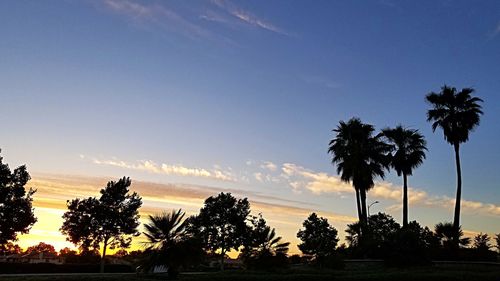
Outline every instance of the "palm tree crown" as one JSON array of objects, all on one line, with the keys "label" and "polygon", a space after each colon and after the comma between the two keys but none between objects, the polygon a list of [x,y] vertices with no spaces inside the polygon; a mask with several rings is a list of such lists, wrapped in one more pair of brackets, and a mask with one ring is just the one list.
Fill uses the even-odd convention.
[{"label": "palm tree crown", "polygon": [[382,131],[385,137],[392,146],[392,153],[390,161],[390,166],[396,170],[398,176],[403,176],[403,225],[405,228],[408,224],[408,191],[407,176],[412,175],[412,171],[423,163],[425,158],[426,142],[423,136],[417,130],[407,129],[400,125],[395,128],[387,128]]},{"label": "palm tree crown", "polygon": [[288,242],[282,242],[282,237],[276,235],[275,229],[270,227],[265,227],[262,231],[258,236],[260,236],[256,239],[257,247],[257,251],[259,254],[263,254],[267,253],[272,255],[281,254],[286,254],[288,251],[290,243]]},{"label": "palm tree crown", "polygon": [[143,232],[147,239],[148,249],[155,250],[162,250],[166,251],[184,238],[184,231],[183,218],[185,214],[181,209],[176,211],[174,210],[170,213],[164,213],[157,215],[149,215],[150,223],[144,225],[146,232]]},{"label": "palm tree crown", "polygon": [[470,88],[464,88],[459,93],[455,87],[442,86],[441,93],[430,92],[425,99],[432,105],[432,109],[428,110],[427,115],[427,121],[432,122],[432,128],[434,132],[439,126],[443,131],[445,140],[451,144],[456,145],[468,141],[470,132],[480,124],[480,117],[483,113],[480,103],[484,101],[477,97],[473,97],[474,89]]},{"label": "palm tree crown", "polygon": [[352,182],[358,196],[359,191],[361,198],[362,209],[360,211],[358,199],[358,216],[360,216],[360,220],[366,219],[366,192],[374,186],[374,180],[376,176],[384,178],[385,174],[385,170],[388,166],[388,160],[387,153],[390,147],[381,140],[382,134],[374,135],[375,130],[372,125],[362,123],[360,119],[356,118],[352,118],[348,122],[340,121],[339,125],[333,130],[336,134],[335,138],[330,141],[328,152],[332,154],[332,163],[337,166],[337,171],[340,175],[341,179],[346,182]]},{"label": "palm tree crown", "polygon": [[187,222],[183,220],[185,213],[180,210],[174,210],[170,213],[165,212],[161,214],[149,216],[149,223],[144,224],[145,230],[144,234],[148,240],[143,243],[147,246],[145,251],[149,253],[148,258],[142,262],[145,270],[150,270],[156,266],[167,266],[169,276],[174,277],[176,276],[179,268],[191,264],[195,263],[202,257],[202,249],[196,237],[186,231]]},{"label": "palm tree crown", "polygon": [[426,142],[422,134],[420,134],[418,130],[404,128],[400,125],[395,128],[384,129],[383,133],[385,137],[392,146],[392,155],[390,162],[390,166],[396,171],[398,176],[405,174],[408,175],[412,175],[413,170],[421,165],[426,157],[425,152],[427,150],[426,146]]}]

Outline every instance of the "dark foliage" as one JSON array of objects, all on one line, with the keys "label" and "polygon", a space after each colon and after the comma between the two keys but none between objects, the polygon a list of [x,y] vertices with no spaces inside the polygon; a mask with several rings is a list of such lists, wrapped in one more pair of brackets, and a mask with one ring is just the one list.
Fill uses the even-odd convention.
[{"label": "dark foliage", "polygon": [[[461,227],[457,230],[452,223],[447,222],[441,223],[436,224],[434,232],[439,241],[440,244],[443,249],[448,249],[450,250],[457,249],[460,247],[467,247],[470,243],[470,238],[464,236],[463,232],[461,229]],[[455,241],[459,241],[458,245]]]},{"label": "dark foliage", "polygon": [[340,263],[335,250],[338,242],[337,231],[334,227],[329,224],[327,219],[322,217],[318,217],[316,213],[312,213],[303,223],[303,229],[299,230],[297,237],[302,241],[298,246],[301,251],[306,255],[312,256],[315,263],[322,267],[337,267]]},{"label": "dark foliage", "polygon": [[479,233],[473,238],[472,243],[473,243],[472,248],[475,251],[472,255],[474,259],[484,261],[496,261],[497,252],[496,254],[495,252],[490,250],[493,246],[489,243],[491,239],[488,234]]},{"label": "dark foliage", "polygon": [[104,260],[107,248],[113,249],[118,247],[123,248],[129,247],[133,236],[137,236],[141,233],[137,231],[139,215],[138,210],[142,204],[142,200],[135,191],[130,195],[129,190],[131,183],[129,178],[124,177],[117,181],[110,181],[105,188],[101,189],[101,194],[100,198],[90,197],[86,199],[76,199],[69,201],[67,205],[68,210],[63,216],[64,221],[60,231],[67,236],[67,240],[73,243],[83,249],[98,249],[102,242],[102,268],[104,265]]},{"label": "dark foliage", "polygon": [[186,232],[185,224],[183,220],[185,213],[181,210],[174,210],[170,213],[164,213],[157,215],[150,215],[148,223],[144,225],[146,230],[143,234],[147,237],[145,256],[142,265],[145,271],[151,270],[154,266],[163,265],[168,268],[168,273],[170,278],[176,278],[180,268],[186,268],[192,265],[199,264],[204,254],[200,240]]},{"label": "dark foliage", "polygon": [[407,129],[400,125],[395,128],[390,129],[388,128],[383,130],[383,134],[391,146],[390,166],[396,171],[398,175],[403,177],[403,227],[408,226],[408,188],[407,177],[412,175],[414,169],[421,165],[426,157],[425,155],[426,147],[426,142],[423,136],[417,130]]},{"label": "dark foliage", "polygon": [[0,246],[0,255],[6,255],[17,254],[21,254],[22,252],[22,251],[21,247],[17,244],[11,243],[13,242],[9,242]]},{"label": "dark foliage", "polygon": [[64,263],[79,263],[78,257],[79,259],[78,252],[67,247],[66,247],[60,250],[58,255],[62,258],[64,259]]},{"label": "dark foliage", "polygon": [[478,233],[473,239],[473,248],[479,251],[489,251],[491,247],[490,242],[491,239],[488,234]]},{"label": "dark foliage", "polygon": [[[367,225],[363,228],[360,222],[349,224],[346,230],[347,234],[346,239],[352,249],[352,254],[356,257],[384,258],[388,253],[391,244],[400,228],[400,226],[390,215],[383,213],[378,213],[369,217],[368,220]],[[360,235],[363,229],[363,235]]]},{"label": "dark foliage", "polygon": [[28,233],[30,229],[37,220],[35,217],[32,206],[33,196],[36,190],[30,188],[27,192],[24,185],[31,179],[25,165],[21,166],[11,171],[8,165],[3,162],[3,157],[0,156],[0,247],[4,248],[4,245],[17,240],[17,235]]},{"label": "dark foliage", "polygon": [[500,254],[500,233],[494,235],[496,236],[494,237],[496,245],[497,250]]},{"label": "dark foliage", "polygon": [[102,260],[99,252],[97,249],[83,249],[80,253],[77,258],[76,263],[80,263],[87,264],[85,263],[92,264],[97,263]]},{"label": "dark foliage", "polygon": [[290,256],[289,256],[288,260],[290,264],[295,265],[299,264],[304,263],[304,258],[297,254],[295,254]]},{"label": "dark foliage", "polygon": [[374,185],[374,178],[379,177],[384,178],[386,169],[389,164],[389,154],[390,146],[383,142],[381,134],[374,135],[375,129],[372,125],[362,123],[360,119],[356,118],[352,118],[348,122],[340,121],[339,125],[333,130],[336,134],[335,138],[330,141],[328,152],[332,154],[332,162],[337,168],[337,172],[340,176],[342,181],[351,182],[356,192],[356,197],[359,221],[363,223],[367,221],[366,194]]},{"label": "dark foliage", "polygon": [[260,213],[257,217],[254,216],[250,218],[250,222],[244,242],[244,247],[240,255],[249,269],[268,270],[274,270],[287,267],[288,265],[287,253],[289,248],[289,242],[281,242],[282,238],[276,235],[275,229],[269,226]]},{"label": "dark foliage", "polygon": [[224,270],[224,256],[232,249],[238,250],[243,245],[247,228],[246,221],[250,211],[250,206],[247,199],[237,199],[229,193],[220,193],[219,195],[207,198],[198,216],[189,218],[188,223],[190,224],[188,228],[192,235],[198,237],[203,241],[203,244],[207,250],[213,253],[220,251],[219,255],[221,260],[221,270]]},{"label": "dark foliage", "polygon": [[56,255],[57,253],[53,245],[48,244],[43,242],[40,242],[39,244],[32,246],[28,247],[26,251],[25,252],[26,254],[37,253],[48,253]]},{"label": "dark foliage", "polygon": [[[433,107],[427,113],[427,120],[432,123],[432,128],[434,132],[438,127],[442,129],[445,140],[454,147],[457,176],[457,188],[453,226],[458,231],[460,224],[460,219],[462,184],[461,167],[459,150],[461,144],[467,142],[469,138],[469,134],[480,124],[480,116],[483,114],[481,104],[483,100],[477,97],[472,96],[474,89],[470,88],[465,88],[458,92],[456,88],[445,86],[441,87],[441,92],[437,93],[431,92],[426,97],[427,102]],[[455,239],[454,244],[460,244]]]},{"label": "dark foliage", "polygon": [[431,258],[432,250],[437,248],[439,244],[438,240],[430,229],[426,227],[421,227],[416,221],[412,221],[407,226],[397,230],[392,241],[389,241],[389,250],[385,258],[386,264],[390,266],[397,266],[402,267],[427,265],[431,264]]}]

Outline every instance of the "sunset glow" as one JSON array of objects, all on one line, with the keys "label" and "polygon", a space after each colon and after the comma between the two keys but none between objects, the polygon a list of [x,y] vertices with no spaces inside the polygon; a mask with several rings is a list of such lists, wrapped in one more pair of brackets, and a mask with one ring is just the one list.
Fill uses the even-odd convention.
[{"label": "sunset glow", "polygon": [[[225,192],[250,201],[252,215],[261,214],[290,247],[289,254],[301,254],[297,233],[308,216],[315,211],[338,230],[339,244],[346,243],[346,225],[362,221],[352,180],[341,177],[342,171],[329,148],[329,142],[337,136],[339,122],[358,119],[373,126],[373,135],[382,139],[383,129],[398,126],[417,131],[425,141],[425,157],[408,175],[408,218],[432,229],[440,222],[453,222],[459,173],[462,186],[460,224],[466,236],[472,237],[480,233],[495,234],[500,232],[500,144],[500,1],[269,1],[197,0],[191,1],[84,0],[80,1],[0,1],[0,142],[1,156],[11,169],[25,164],[32,178],[25,187],[35,189],[33,206],[37,222],[15,242],[25,249],[40,242],[51,244],[58,250],[68,247],[78,249],[60,232],[69,199],[99,197],[99,192],[109,182],[128,176],[132,181],[130,189],[141,197],[139,236],[135,237],[129,250],[144,249],[144,226],[149,216],[182,208],[188,216],[198,214],[206,198]],[[443,91],[448,86],[470,90],[474,97],[480,97],[481,113],[464,141],[452,143],[427,113],[435,105],[426,96],[430,93]],[[393,168],[395,145],[386,144],[382,174],[373,173],[374,185],[366,179],[368,214],[387,213],[403,225],[403,178]],[[456,158],[462,162],[457,174]]]}]

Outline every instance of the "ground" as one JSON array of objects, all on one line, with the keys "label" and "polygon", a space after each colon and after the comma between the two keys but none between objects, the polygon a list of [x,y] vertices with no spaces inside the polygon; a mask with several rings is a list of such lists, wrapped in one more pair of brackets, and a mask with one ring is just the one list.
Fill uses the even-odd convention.
[{"label": "ground", "polygon": [[[304,281],[323,280],[348,281],[363,280],[376,281],[380,280],[389,281],[418,281],[450,281],[463,280],[472,281],[476,280],[485,281],[500,281],[500,266],[469,265],[465,266],[454,265],[456,266],[438,267],[429,267],[406,269],[356,269],[329,271],[293,270],[277,273],[249,272],[200,273],[192,274],[184,274],[179,277],[179,281],[207,281],[211,280],[218,281],[243,281],[266,280],[289,281]],[[6,280],[19,281],[46,281],[51,280],[60,281],[64,280],[73,281],[93,280],[116,281],[163,280],[167,278],[161,275],[151,276],[138,276],[134,274],[118,274],[104,275],[94,274],[90,275],[80,274],[75,275],[54,275],[32,276],[0,276],[0,281]]]}]

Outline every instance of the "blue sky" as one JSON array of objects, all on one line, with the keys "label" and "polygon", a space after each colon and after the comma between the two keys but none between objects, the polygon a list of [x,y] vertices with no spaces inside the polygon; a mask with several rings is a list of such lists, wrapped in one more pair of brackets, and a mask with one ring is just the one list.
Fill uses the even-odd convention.
[{"label": "blue sky", "polygon": [[[433,134],[424,116],[428,106],[424,101],[425,94],[446,84],[460,88],[473,86],[485,101],[481,125],[462,148],[464,199],[496,205],[500,202],[498,163],[500,131],[499,125],[500,85],[500,1],[490,1],[141,1],[133,0],[68,1],[1,1],[0,6],[0,106],[2,125],[0,135],[2,154],[12,166],[25,163],[33,173],[118,177],[126,174],[140,180],[167,183],[188,183],[226,188],[231,187],[305,201],[321,210],[355,215],[353,196],[337,190],[316,194],[307,188],[293,188],[294,180],[282,178],[286,162],[316,174],[336,175],[326,152],[333,129],[339,121],[355,116],[380,128],[401,124],[422,130],[428,141],[428,159],[410,180],[410,185],[433,196],[455,197],[455,177],[452,147],[444,142],[440,131]],[[415,217],[430,224],[434,220],[451,219],[451,212],[444,209],[436,219],[431,207],[416,207]],[[463,221],[470,228],[494,231],[491,216],[475,222],[476,211]],[[144,167],[144,162],[168,165],[167,172],[158,172]],[[400,180],[391,172],[386,181],[399,188]],[[233,178],[230,182],[216,177],[217,171]],[[394,202],[381,203],[380,210],[390,210]],[[273,170],[262,168],[267,160],[277,167]],[[212,176],[200,176],[200,169],[209,172]],[[198,170],[181,173],[179,167]],[[399,211],[393,212],[399,220]]]}]

